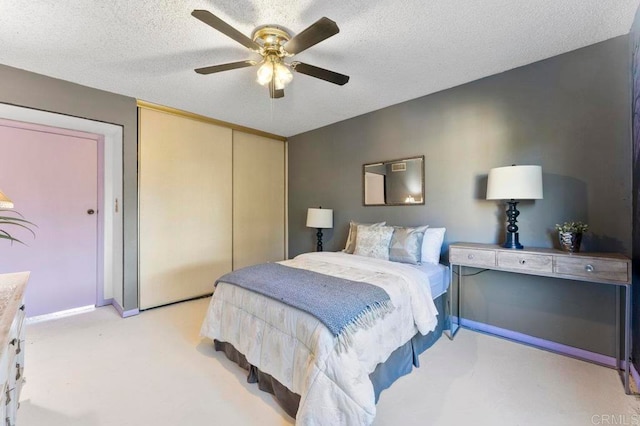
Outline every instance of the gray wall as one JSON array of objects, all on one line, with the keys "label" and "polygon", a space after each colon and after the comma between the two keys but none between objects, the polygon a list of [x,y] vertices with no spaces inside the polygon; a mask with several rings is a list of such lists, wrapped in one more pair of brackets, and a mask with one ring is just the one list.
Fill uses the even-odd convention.
[{"label": "gray wall", "polygon": [[124,181],[123,207],[124,229],[124,292],[123,297],[125,310],[135,309],[138,305],[137,273],[137,108],[135,99],[107,92],[1,65],[0,66],[0,102],[100,121],[123,126],[124,132]]},{"label": "gray wall", "polygon": [[[485,200],[486,176],[490,168],[514,164],[535,164],[543,166],[544,199],[520,203],[520,241],[526,246],[554,246],[553,225],[566,220],[588,221],[591,230],[582,244],[585,251],[614,251],[631,255],[631,171],[629,53],[629,36],[624,36],[438,93],[423,97],[290,138],[289,149],[289,256],[313,250],[315,231],[305,227],[306,208],[319,205],[334,209],[334,229],[325,231],[325,250],[343,249],[350,219],[367,222],[386,220],[389,224],[445,226],[447,230],[445,246],[451,242],[502,242],[505,225],[504,205]],[[614,355],[615,305],[614,286],[523,276],[492,271],[465,279],[464,317],[477,321],[609,355]],[[425,154],[426,202],[424,206],[362,207],[361,164]]]}]

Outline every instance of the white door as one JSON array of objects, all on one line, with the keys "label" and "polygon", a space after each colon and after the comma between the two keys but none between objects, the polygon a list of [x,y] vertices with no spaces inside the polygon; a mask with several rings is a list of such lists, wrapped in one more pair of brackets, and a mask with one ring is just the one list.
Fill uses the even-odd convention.
[{"label": "white door", "polygon": [[0,273],[24,271],[32,271],[26,293],[27,316],[36,316],[95,304],[97,287],[97,136],[47,127],[0,120],[0,188],[15,204],[14,210],[36,225],[34,239],[29,233],[7,225],[0,225],[0,229],[14,232],[26,245],[0,240]]}]

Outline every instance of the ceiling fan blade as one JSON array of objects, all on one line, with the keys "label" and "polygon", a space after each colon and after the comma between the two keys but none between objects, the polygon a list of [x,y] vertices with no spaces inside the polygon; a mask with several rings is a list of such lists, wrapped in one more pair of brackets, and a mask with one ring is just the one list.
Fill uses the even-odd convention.
[{"label": "ceiling fan blade", "polygon": [[284,49],[291,55],[297,54],[322,41],[338,33],[339,29],[335,22],[325,17],[323,17],[307,28],[295,36],[284,45]]},{"label": "ceiling fan blade", "polygon": [[284,97],[284,90],[282,89],[276,89],[275,86],[275,79],[272,79],[269,85],[270,98],[275,99]]},{"label": "ceiling fan blade", "polygon": [[349,76],[311,65],[299,62],[292,63],[292,68],[296,71],[300,73],[304,74],[327,81],[341,86],[345,84],[349,81]]},{"label": "ceiling fan blade", "polygon": [[243,61],[236,62],[223,64],[211,66],[195,69],[196,73],[205,75],[224,71],[241,68],[252,66],[256,64],[256,62],[251,60],[247,60]]},{"label": "ceiling fan blade", "polygon": [[203,22],[227,36],[248,48],[255,51],[259,51],[260,47],[258,44],[213,14],[205,10],[194,10],[192,13],[193,16]]}]

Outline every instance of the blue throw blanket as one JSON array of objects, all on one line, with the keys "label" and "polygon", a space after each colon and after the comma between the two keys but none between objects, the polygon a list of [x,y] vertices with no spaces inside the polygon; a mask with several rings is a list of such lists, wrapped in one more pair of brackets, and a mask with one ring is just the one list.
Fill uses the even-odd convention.
[{"label": "blue throw blanket", "polygon": [[351,335],[360,328],[369,328],[377,319],[394,309],[389,296],[382,288],[371,284],[348,280],[303,269],[290,267],[275,263],[266,263],[240,269],[222,276],[216,283],[223,282],[235,285],[258,293],[309,313],[319,320],[337,337],[342,345],[350,346]]}]

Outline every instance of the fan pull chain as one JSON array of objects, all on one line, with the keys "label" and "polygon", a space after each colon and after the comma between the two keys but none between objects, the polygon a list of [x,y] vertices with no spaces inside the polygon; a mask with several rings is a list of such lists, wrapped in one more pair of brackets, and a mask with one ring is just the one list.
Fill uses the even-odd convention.
[{"label": "fan pull chain", "polygon": [[274,99],[272,98],[270,98],[270,121],[273,122],[274,120]]}]

